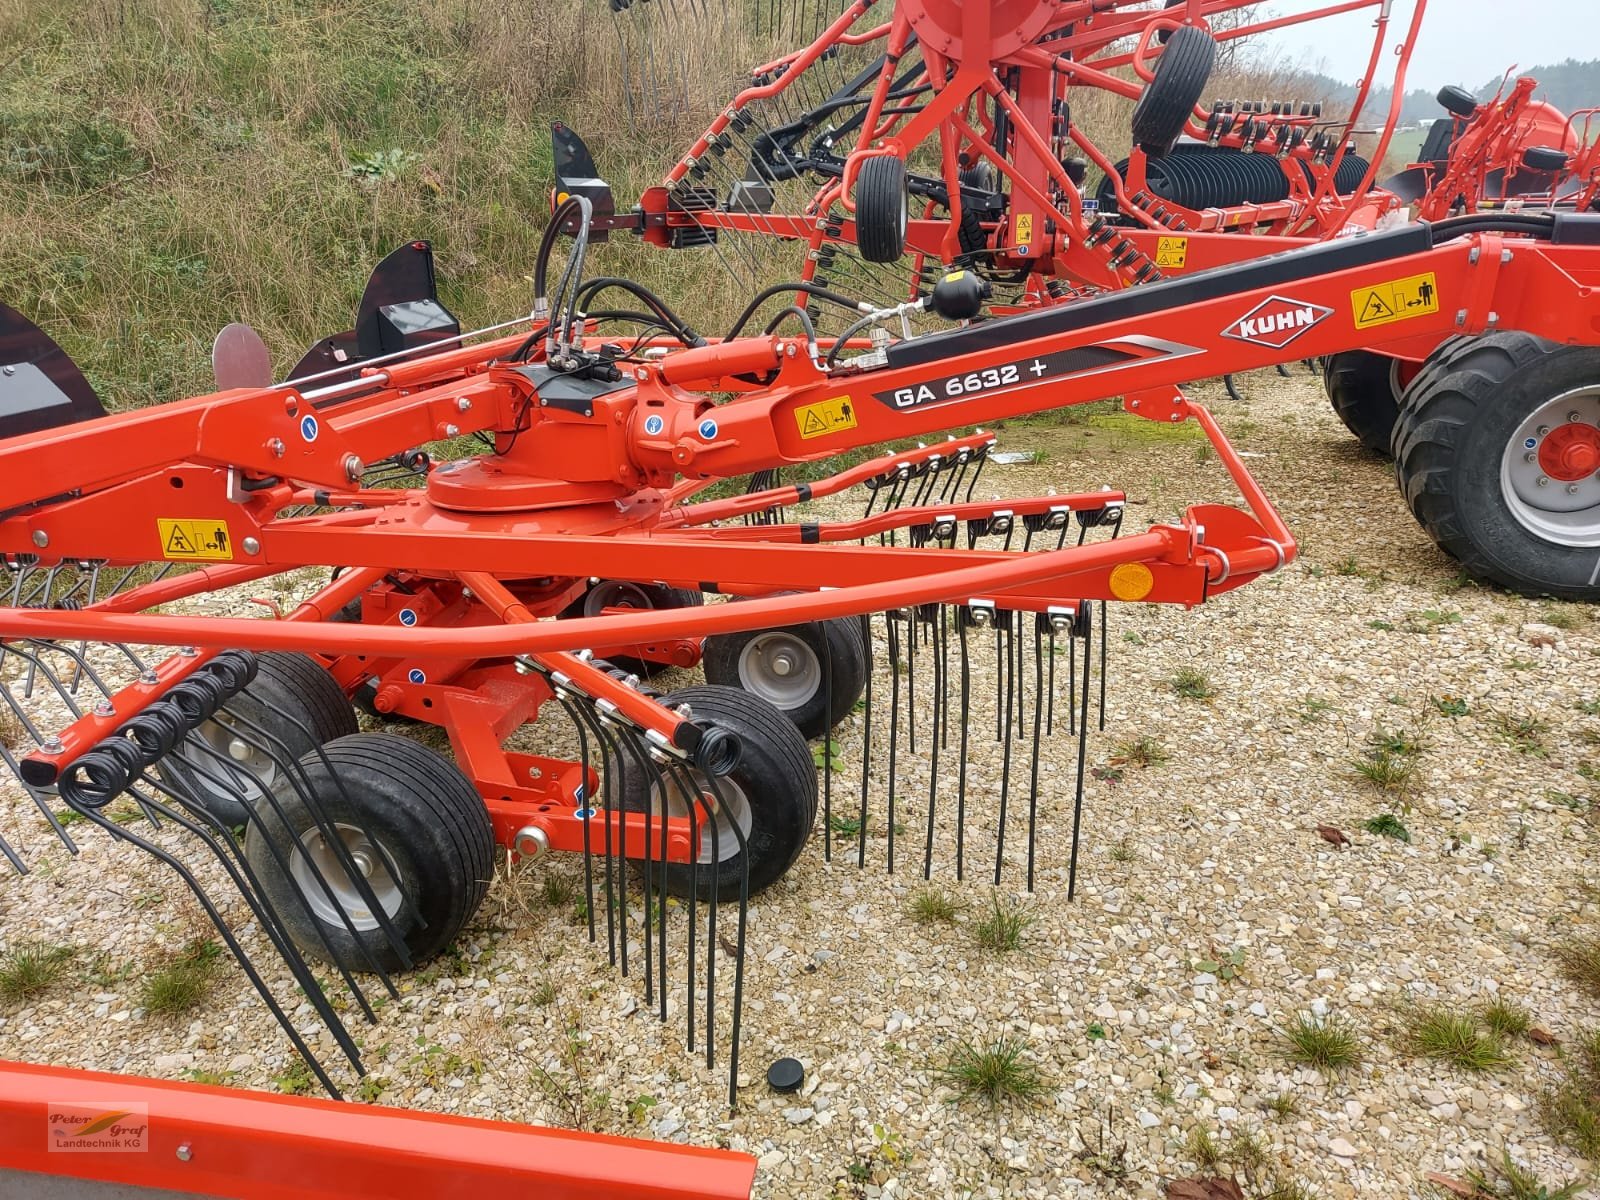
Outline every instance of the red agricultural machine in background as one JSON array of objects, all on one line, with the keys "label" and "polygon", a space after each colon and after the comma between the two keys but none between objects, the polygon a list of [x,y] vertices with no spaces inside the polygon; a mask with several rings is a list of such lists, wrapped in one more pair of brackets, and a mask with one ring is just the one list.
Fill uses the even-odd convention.
[{"label": "red agricultural machine in background", "polygon": [[[1532,97],[1534,84],[1522,80],[1483,107],[1459,88],[1441,95],[1455,115],[1435,131],[1423,162],[1375,187],[1397,119],[1407,66],[1425,15],[1420,2],[1403,34],[1391,40],[1388,4],[1318,4],[1293,16],[1260,18],[1242,0],[1171,0],[1162,8],[1100,0],[1058,4],[969,5],[913,0],[884,15],[866,3],[766,31],[798,47],[761,65],[632,213],[618,214],[589,152],[569,129],[556,130],[558,187],[596,199],[605,231],[629,227],[663,247],[709,247],[735,276],[757,277],[785,254],[807,281],[893,300],[915,298],[952,265],[979,274],[995,288],[1000,311],[1054,304],[1388,226],[1417,209],[1424,220],[1487,206],[1587,208],[1595,181],[1586,132]],[[1589,549],[1600,545],[1600,433],[1581,406],[1522,386],[1523,369],[1541,349],[1513,338],[1494,359],[1459,363],[1437,342],[1408,341],[1380,355],[1363,345],[1327,365],[1327,389],[1342,420],[1371,448],[1415,447],[1396,458],[1402,492],[1429,534],[1476,576],[1529,593],[1600,598]],[[1206,101],[1216,47],[1276,29],[1368,8],[1374,13],[1374,46],[1349,113],[1301,98]],[[611,5],[629,65],[635,110],[659,111],[681,82],[644,52],[682,14],[653,0]],[[1374,332],[1436,302],[1438,293],[1418,277],[1365,296],[1360,328]],[[1370,162],[1352,146],[1386,51],[1396,56],[1389,109],[1380,123]],[[1075,115],[1112,96],[1129,102],[1123,126],[1101,145]],[[1448,398],[1440,408],[1417,389],[1406,438],[1393,433],[1403,392],[1429,363]],[[1495,412],[1516,412],[1509,426],[1487,419],[1474,373],[1491,361]],[[760,21],[762,14],[723,9],[727,28]],[[1501,495],[1486,503],[1481,478],[1498,475]]]}]

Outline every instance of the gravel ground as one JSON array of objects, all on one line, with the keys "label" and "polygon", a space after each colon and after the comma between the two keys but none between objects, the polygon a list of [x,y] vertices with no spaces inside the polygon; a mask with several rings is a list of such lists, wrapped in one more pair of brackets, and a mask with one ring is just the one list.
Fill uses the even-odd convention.
[{"label": "gravel ground", "polygon": [[[1192,1173],[1191,1131],[1210,1130],[1225,1149],[1252,1139],[1266,1149],[1260,1170],[1326,1197],[1432,1195],[1425,1172],[1460,1175],[1506,1148],[1552,1183],[1587,1169],[1542,1130],[1537,1098],[1559,1074],[1559,1049],[1518,1042],[1511,1065],[1474,1075],[1404,1051],[1401,1014],[1408,1003],[1514,1000],[1563,1040],[1600,1021],[1600,1006],[1560,977],[1550,946],[1596,913],[1586,883],[1595,840],[1587,767],[1600,725],[1578,705],[1600,700],[1600,631],[1587,608],[1519,599],[1466,585],[1403,509],[1387,465],[1363,454],[1333,418],[1314,378],[1248,377],[1244,405],[1200,387],[1303,543],[1298,565],[1195,610],[1114,609],[1108,732],[1093,738],[1077,899],[1065,899],[1075,741],[1060,733],[1043,745],[1037,891],[1020,896],[1023,839],[1011,835],[1001,895],[1032,917],[1015,952],[983,950],[974,934],[996,891],[985,878],[952,879],[943,799],[935,880],[962,905],[952,923],[917,924],[906,905],[919,885],[927,759],[901,746],[904,857],[889,876],[878,809],[863,871],[843,857],[824,863],[820,835],[793,873],[751,907],[741,1107],[729,1115],[722,1075],[683,1050],[680,1022],[659,1026],[576,923],[569,861],[504,870],[459,952],[403,980],[374,1027],[351,1021],[374,1076],[364,1093],[378,1103],[731,1146],[760,1156],[757,1196],[1161,1197],[1166,1181]],[[77,948],[69,974],[40,998],[0,1007],[0,1056],[266,1089],[301,1086],[286,1042],[236,971],[225,974],[201,1009],[173,1018],[140,1009],[138,972],[202,930],[196,908],[168,874],[93,830],[68,859],[25,798],[6,792],[0,825],[38,869],[0,889],[0,935],[8,946],[39,938]],[[1002,447],[1039,449],[1041,461],[989,472],[984,488],[1020,495],[1114,484],[1129,491],[1130,530],[1175,516],[1185,502],[1234,498],[1221,467],[1193,441],[1099,417],[1074,423],[1036,422],[1002,431]],[[938,1070],[961,1043],[1017,1038],[1046,1085],[1036,1102],[989,1107],[958,1098]],[[1303,1011],[1338,1014],[1359,1030],[1366,1061],[1331,1079],[1288,1064],[1274,1031]],[[1375,730],[1416,733],[1427,743],[1402,810],[1351,769]],[[782,1054],[801,1058],[808,1075],[799,1097],[770,1095],[761,1075]],[[1410,843],[1365,832],[1363,822],[1392,806],[1410,829]],[[1185,666],[1204,674],[1215,696],[1185,700],[1168,683]],[[1167,757],[1149,766],[1117,761],[1129,740],[1149,736]],[[995,771],[995,745],[973,747],[974,797]],[[852,787],[857,730],[842,732],[840,789]],[[992,813],[983,811],[968,833],[992,857]],[[978,695],[973,728],[993,720],[992,695]],[[1236,970],[1206,973],[1195,964],[1233,954]],[[1353,844],[1336,849],[1316,826],[1342,829]],[[1518,743],[1510,722],[1537,722]]]}]

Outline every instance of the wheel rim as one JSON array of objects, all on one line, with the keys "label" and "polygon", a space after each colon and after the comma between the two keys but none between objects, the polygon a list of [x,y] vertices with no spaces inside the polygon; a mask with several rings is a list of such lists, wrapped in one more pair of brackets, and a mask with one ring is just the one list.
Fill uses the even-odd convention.
[{"label": "wheel rim", "polygon": [[803,638],[788,630],[774,630],[759,634],[744,645],[738,660],[738,674],[742,688],[785,710],[801,708],[814,696],[821,685],[821,666],[817,653]]},{"label": "wheel rim", "polygon": [[[314,827],[300,833],[299,843],[290,854],[290,874],[307,904],[319,921],[342,928],[346,914],[353,928],[363,932],[379,928],[379,921],[346,869],[343,860],[322,829]],[[393,918],[401,906],[402,894],[393,874],[390,856],[360,828],[342,822],[333,824],[334,830],[387,917]]]},{"label": "wheel rim", "polygon": [[[727,777],[720,777],[715,791],[701,770],[690,768],[688,772],[689,782],[712,808],[716,820],[707,822],[703,805],[698,810],[697,819],[700,838],[699,863],[726,861],[736,856],[749,837],[753,824],[753,813],[747,794],[737,782]],[[689,817],[689,799],[679,777],[669,780],[658,777],[650,790],[649,807],[653,816]],[[720,792],[722,803],[716,801]]]},{"label": "wheel rim", "polygon": [[651,610],[654,606],[650,594],[643,585],[627,581],[608,580],[594,585],[584,598],[584,616],[600,616],[605,608],[621,608]]},{"label": "wheel rim", "polygon": [[1600,547],[1600,387],[1590,386],[1561,394],[1535,409],[1513,432],[1504,451],[1501,475],[1502,495],[1515,520],[1530,532],[1547,541],[1572,547]]},{"label": "wheel rim", "polygon": [[[277,760],[265,747],[254,743],[219,721],[209,720],[197,726],[192,735],[217,756],[187,747],[188,753],[183,755],[200,772],[193,781],[205,794],[253,802],[261,797],[263,785],[268,791],[276,789],[280,776]],[[217,775],[226,776],[225,780],[211,777]]]}]

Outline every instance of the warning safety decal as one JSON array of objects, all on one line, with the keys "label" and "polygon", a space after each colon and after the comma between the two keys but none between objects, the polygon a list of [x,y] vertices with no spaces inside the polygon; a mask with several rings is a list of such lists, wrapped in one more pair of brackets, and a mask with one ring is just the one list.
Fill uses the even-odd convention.
[{"label": "warning safety decal", "polygon": [[799,434],[802,439],[810,439],[856,428],[857,421],[853,404],[848,396],[842,396],[799,407],[794,412]]},{"label": "warning safety decal", "polygon": [[1416,318],[1437,312],[1440,308],[1435,274],[1431,272],[1354,290],[1351,294],[1352,306],[1355,326],[1360,329]]},{"label": "warning safety decal", "polygon": [[1164,269],[1181,269],[1186,266],[1189,241],[1188,237],[1160,237],[1157,242],[1156,267]]},{"label": "warning safety decal", "polygon": [[235,556],[227,525],[222,521],[202,519],[158,519],[157,523],[162,555],[168,560],[232,560]]}]

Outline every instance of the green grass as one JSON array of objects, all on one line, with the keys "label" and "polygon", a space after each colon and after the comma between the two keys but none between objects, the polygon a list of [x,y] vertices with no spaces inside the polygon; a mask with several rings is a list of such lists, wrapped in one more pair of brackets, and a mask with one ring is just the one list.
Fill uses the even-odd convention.
[{"label": "green grass", "polygon": [[151,1015],[184,1013],[196,1008],[209,995],[222,962],[223,948],[217,941],[196,938],[187,943],[165,963],[146,974],[140,987],[140,1004]]},{"label": "green grass", "polygon": [[1187,1138],[1185,1147],[1188,1157],[1203,1169],[1214,1168],[1223,1161],[1222,1149],[1208,1128],[1203,1125],[1196,1125],[1190,1132]]},{"label": "green grass", "polygon": [[1301,1110],[1297,1100],[1291,1093],[1278,1093],[1269,1098],[1264,1102],[1263,1107],[1279,1120],[1285,1120],[1300,1115]]},{"label": "green grass", "polygon": [[1409,843],[1411,839],[1410,832],[1395,814],[1384,812],[1366,820],[1363,825],[1367,832],[1378,835],[1392,838]]},{"label": "green grass", "polygon": [[1128,765],[1146,768],[1159,765],[1168,761],[1170,756],[1160,741],[1147,735],[1117,743],[1110,761],[1116,765]]},{"label": "green grass", "polygon": [[980,1099],[992,1106],[1011,1101],[1030,1103],[1040,1099],[1049,1089],[1041,1071],[1028,1055],[1025,1043],[1018,1039],[1002,1038],[981,1046],[963,1042],[937,1071],[963,1097]]},{"label": "green grass", "polygon": [[1493,715],[1492,723],[1498,735],[1520,753],[1535,757],[1546,757],[1548,753],[1544,740],[1551,727],[1549,722],[1531,715],[1500,712]]},{"label": "green grass", "polygon": [[907,902],[907,908],[914,921],[921,925],[953,922],[961,906],[957,900],[942,888],[930,884],[912,893]]},{"label": "green grass", "polygon": [[1213,698],[1216,694],[1207,676],[1196,668],[1187,666],[1177,670],[1168,682],[1172,691],[1181,698],[1204,701]]},{"label": "green grass", "polygon": [[566,907],[576,898],[578,890],[578,881],[574,877],[551,871],[543,875],[540,886],[540,894],[545,904],[551,907]]},{"label": "green grass", "polygon": [[60,979],[70,964],[74,955],[73,947],[66,945],[33,942],[18,945],[0,957],[0,998],[11,1003],[34,998],[47,990]]},{"label": "green grass", "polygon": [[1502,998],[1497,998],[1482,1007],[1479,1014],[1481,1020],[1490,1034],[1504,1041],[1525,1036],[1532,1027],[1532,1017],[1528,1010]]},{"label": "green grass", "polygon": [[1586,934],[1572,937],[1555,946],[1555,956],[1565,975],[1592,998],[1600,999],[1600,939],[1593,935]]},{"label": "green grass", "polygon": [[1581,1177],[1556,1185],[1551,1185],[1541,1181],[1533,1171],[1516,1163],[1507,1149],[1503,1148],[1499,1161],[1491,1160],[1489,1173],[1476,1168],[1468,1170],[1466,1178],[1478,1191],[1483,1200],[1573,1200],[1586,1193],[1587,1181]]},{"label": "green grass", "polygon": [[1500,1039],[1482,1028],[1473,1014],[1438,1006],[1420,1008],[1408,1014],[1404,1040],[1406,1047],[1415,1054],[1445,1062],[1462,1070],[1474,1072],[1489,1071],[1508,1064],[1511,1060]]},{"label": "green grass", "polygon": [[1547,1129],[1555,1138],[1591,1160],[1600,1158],[1600,1030],[1590,1030],[1575,1038],[1566,1058],[1566,1075],[1545,1092],[1540,1104],[1540,1114]]},{"label": "green grass", "polygon": [[1005,902],[997,892],[992,896],[990,912],[977,924],[974,932],[980,946],[998,952],[1008,952],[1016,950],[1021,944],[1024,932],[1034,919],[1021,905]]},{"label": "green grass", "polygon": [[1313,1068],[1327,1075],[1337,1074],[1359,1064],[1364,1057],[1359,1036],[1353,1023],[1336,1016],[1320,1017],[1308,1012],[1301,1012],[1279,1034],[1286,1056],[1295,1064]]},{"label": "green grass", "polygon": [[1429,704],[1442,715],[1453,718],[1465,716],[1469,713],[1469,706],[1467,701],[1461,697],[1449,695],[1430,697]]}]

